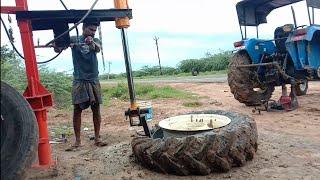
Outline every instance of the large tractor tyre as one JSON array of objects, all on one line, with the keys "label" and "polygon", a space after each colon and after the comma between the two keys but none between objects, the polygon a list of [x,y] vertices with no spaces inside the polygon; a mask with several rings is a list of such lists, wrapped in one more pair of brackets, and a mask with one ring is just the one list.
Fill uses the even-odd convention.
[{"label": "large tractor tyre", "polygon": [[243,51],[238,51],[240,52],[235,53],[231,60],[230,65],[229,63],[228,82],[229,86],[234,96],[239,102],[243,103],[248,106],[260,105],[264,102],[270,99],[274,90],[274,86],[263,86],[258,83],[254,78],[254,68],[240,68],[236,66],[241,65],[246,65],[251,64],[251,60],[247,53]]},{"label": "large tractor tyre", "polygon": [[[132,149],[137,161],[147,168],[160,172],[185,176],[188,175],[207,175],[213,172],[225,172],[231,169],[231,167],[236,167],[243,166],[248,160],[252,160],[257,150],[257,143],[258,135],[255,121],[251,118],[237,113],[220,111],[210,111],[194,112],[200,114],[217,114],[226,116],[231,119],[231,123],[221,128],[208,131],[203,131],[196,134],[183,137],[153,138],[141,137],[137,137],[132,140]],[[162,128],[155,132],[162,131]]]},{"label": "large tractor tyre", "polygon": [[308,80],[306,79],[302,80],[301,79],[301,83],[297,83],[294,88],[295,88],[296,94],[298,96],[306,95],[308,88]]},{"label": "large tractor tyre", "polygon": [[5,83],[1,81],[1,179],[4,180],[19,179],[23,179],[25,170],[30,166],[34,159],[36,152],[38,143],[38,128],[35,116],[30,106],[23,96],[19,94],[16,90]]}]

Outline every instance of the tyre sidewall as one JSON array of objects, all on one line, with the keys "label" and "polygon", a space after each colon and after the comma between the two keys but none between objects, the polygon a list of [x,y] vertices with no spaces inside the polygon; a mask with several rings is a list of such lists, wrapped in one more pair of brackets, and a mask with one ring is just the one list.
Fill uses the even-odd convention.
[{"label": "tyre sidewall", "polygon": [[24,172],[26,168],[30,166],[34,159],[37,148],[38,143],[38,127],[36,122],[36,118],[28,102],[24,98],[21,94],[7,84],[1,81],[1,114],[3,117],[5,122],[1,122],[1,126],[5,126],[7,132],[7,136],[2,139],[1,145],[1,179],[19,179],[23,178]]}]

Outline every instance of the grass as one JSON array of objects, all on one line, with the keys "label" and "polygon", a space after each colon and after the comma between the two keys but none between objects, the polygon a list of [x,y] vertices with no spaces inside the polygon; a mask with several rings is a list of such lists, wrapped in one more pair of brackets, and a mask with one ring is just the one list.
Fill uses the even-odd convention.
[{"label": "grass", "polygon": [[[190,99],[195,98],[195,95],[191,93],[178,90],[173,88],[169,86],[159,87],[153,85],[147,84],[135,84],[135,88],[136,96],[137,99],[163,99],[167,98],[186,99]],[[111,98],[117,98],[123,100],[128,100],[129,98],[128,88],[126,84],[124,83],[120,83],[115,86],[107,85],[106,84],[102,85],[102,92],[105,100],[107,100]]]},{"label": "grass", "polygon": [[183,106],[188,107],[193,107],[191,108],[198,107],[199,107],[203,105],[201,102],[195,101],[191,101],[189,102],[185,102],[184,101]]},{"label": "grass", "polygon": [[[190,73],[181,73],[174,75],[152,76],[136,77],[132,77],[136,80],[140,80],[157,79],[171,79],[181,77],[192,77],[192,74]],[[219,77],[227,74],[227,70],[222,70],[220,71],[214,71],[200,72],[198,76],[209,76],[213,75]],[[118,78],[107,80],[104,79],[100,81],[116,81],[114,82],[122,81],[126,81],[126,77],[116,77]]]},{"label": "grass", "polygon": [[[199,97],[195,94],[175,89],[169,86],[167,86],[159,87],[151,84],[147,84],[135,83],[135,87],[136,99],[139,100],[162,99],[167,99],[169,98],[174,99],[193,100]],[[126,83],[127,82],[121,82],[116,85],[108,84],[101,84],[101,89],[103,101],[103,105],[108,107],[112,105],[110,99],[115,98],[122,100],[129,100],[129,96],[128,87]],[[64,102],[64,100],[61,101],[69,105],[63,107],[59,107],[56,109],[63,111],[63,112],[68,111],[72,111],[73,107],[69,101],[68,102]],[[66,96],[70,96],[69,93],[68,95],[64,95]],[[64,98],[67,99],[69,98]]]},{"label": "grass", "polygon": [[73,127],[72,127],[69,125],[59,125],[61,126],[55,127],[50,128],[50,135],[53,137],[61,137],[62,134],[66,136],[67,137],[71,136],[72,134],[73,136]]}]

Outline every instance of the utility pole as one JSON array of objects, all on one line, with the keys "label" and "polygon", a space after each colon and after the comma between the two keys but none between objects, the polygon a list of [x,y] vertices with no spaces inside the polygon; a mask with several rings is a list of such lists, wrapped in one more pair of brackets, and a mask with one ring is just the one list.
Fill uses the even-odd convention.
[{"label": "utility pole", "polygon": [[111,65],[112,64],[111,61],[108,61],[108,72],[107,79],[108,81],[110,77]]},{"label": "utility pole", "polygon": [[157,51],[158,58],[159,62],[160,74],[161,75],[162,75],[162,71],[161,67],[160,58],[158,45],[158,41],[159,37],[155,36],[154,39],[156,43]]}]

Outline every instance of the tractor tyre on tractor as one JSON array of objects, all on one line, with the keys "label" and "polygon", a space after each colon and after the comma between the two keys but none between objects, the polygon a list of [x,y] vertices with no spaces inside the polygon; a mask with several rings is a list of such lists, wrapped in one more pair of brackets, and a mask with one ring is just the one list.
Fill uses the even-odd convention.
[{"label": "tractor tyre on tractor", "polygon": [[257,150],[257,143],[258,135],[255,121],[250,117],[238,113],[216,110],[214,111],[208,111],[194,112],[191,114],[216,114],[226,116],[231,119],[231,123],[221,128],[205,131],[200,131],[196,134],[179,137],[172,136],[165,138],[163,136],[163,129],[157,129],[152,138],[146,137],[137,137],[132,140],[132,149],[137,161],[147,168],[160,172],[174,174],[184,176],[193,174],[194,175],[207,175],[213,172],[225,172],[231,169],[231,167],[236,167],[243,166],[248,160],[252,160]]},{"label": "tractor tyre on tractor", "polygon": [[21,179],[24,177],[24,173],[28,167],[30,167],[35,157],[37,151],[38,139],[38,127],[35,116],[29,104],[22,95],[18,93],[15,89],[11,87],[7,84],[1,81],[1,180]]},{"label": "tractor tyre on tractor", "polygon": [[258,83],[254,78],[254,68],[240,68],[236,66],[241,65],[247,65],[251,64],[250,56],[244,51],[240,51],[235,53],[231,59],[229,66],[228,79],[228,83],[231,90],[234,96],[239,102],[243,103],[248,106],[260,105],[264,102],[270,99],[274,90],[274,86],[265,86]]}]

